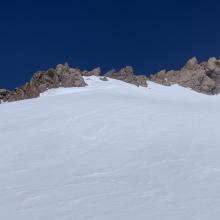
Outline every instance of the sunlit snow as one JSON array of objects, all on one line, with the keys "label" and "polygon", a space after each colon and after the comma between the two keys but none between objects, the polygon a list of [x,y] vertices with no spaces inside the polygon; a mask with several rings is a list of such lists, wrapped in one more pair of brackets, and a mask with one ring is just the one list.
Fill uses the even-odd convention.
[{"label": "sunlit snow", "polygon": [[149,88],[143,88],[112,79],[106,82],[102,81],[97,77],[86,77],[88,86],[84,88],[62,88],[51,90],[42,94],[40,98],[10,103],[0,104],[0,220],[220,220],[220,96],[207,96],[179,86],[166,87],[149,82]]}]

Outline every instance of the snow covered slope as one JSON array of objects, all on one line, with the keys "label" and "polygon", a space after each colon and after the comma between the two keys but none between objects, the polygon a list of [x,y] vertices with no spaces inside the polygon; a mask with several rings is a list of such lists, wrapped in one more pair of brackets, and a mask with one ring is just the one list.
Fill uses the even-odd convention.
[{"label": "snow covered slope", "polygon": [[166,87],[151,83],[148,88],[139,88],[121,81],[111,80],[107,82],[100,81],[97,77],[86,78],[89,86],[85,88],[76,88],[51,90],[43,94],[40,98],[11,103],[0,104],[0,220],[155,220],[220,220],[220,96],[206,96],[178,86]]}]

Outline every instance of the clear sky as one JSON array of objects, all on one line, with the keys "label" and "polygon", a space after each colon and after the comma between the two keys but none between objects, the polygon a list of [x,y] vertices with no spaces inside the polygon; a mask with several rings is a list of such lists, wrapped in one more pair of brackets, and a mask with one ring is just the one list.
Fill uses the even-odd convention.
[{"label": "clear sky", "polygon": [[193,56],[197,56],[202,61],[211,56],[220,57],[220,2],[206,1],[159,1],[137,1],[111,1],[105,0],[73,1],[39,1],[11,1],[1,1],[0,8],[0,62],[1,66],[0,75],[0,88],[13,88],[21,85],[31,78],[34,72],[52,67],[59,63],[67,62],[72,66],[84,69],[89,69],[99,66],[105,71],[114,68],[118,69],[126,65],[132,65],[137,74],[150,74],[165,68],[170,69],[178,68],[184,64],[186,60]]}]

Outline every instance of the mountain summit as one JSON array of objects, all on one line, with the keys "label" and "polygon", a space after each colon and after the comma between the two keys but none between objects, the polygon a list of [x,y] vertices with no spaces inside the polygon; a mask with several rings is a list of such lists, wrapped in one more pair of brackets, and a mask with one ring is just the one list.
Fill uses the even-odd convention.
[{"label": "mountain summit", "polygon": [[220,60],[217,60],[215,57],[209,58],[207,62],[198,63],[197,58],[193,57],[185,64],[181,70],[177,71],[173,70],[169,71],[163,70],[156,74],[152,75],[151,74],[150,80],[161,84],[166,85],[178,84],[185,87],[188,87],[198,92],[204,93],[212,95],[213,94],[218,94],[220,91]]}]

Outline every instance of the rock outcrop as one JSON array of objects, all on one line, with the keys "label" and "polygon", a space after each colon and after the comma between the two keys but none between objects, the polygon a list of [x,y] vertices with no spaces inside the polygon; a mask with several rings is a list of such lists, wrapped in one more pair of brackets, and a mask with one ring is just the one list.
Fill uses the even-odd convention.
[{"label": "rock outcrop", "polygon": [[24,85],[12,91],[8,92],[7,93],[2,99],[4,101],[8,101],[8,102],[21,100],[25,99],[34,98],[38,97],[41,93],[49,89],[61,87],[82,87],[86,86],[86,84],[79,69],[70,68],[67,63],[63,65],[59,64],[55,69],[50,69],[46,71],[40,71],[35,73],[30,81]]},{"label": "rock outcrop", "polygon": [[90,71],[83,71],[82,74],[84,76],[100,76],[101,74],[101,68],[99,67],[96,68]]},{"label": "rock outcrop", "polygon": [[0,89],[0,104],[2,102],[9,93],[11,91],[9,91],[5,89]]},{"label": "rock outcrop", "polygon": [[0,90],[0,102],[9,102],[27,99],[39,97],[40,93],[42,93],[49,89],[61,87],[83,87],[87,85],[85,82],[83,77],[88,77],[93,75],[96,76],[100,76],[100,80],[108,81],[108,77],[124,81],[128,83],[131,83],[137,86],[147,86],[146,76],[138,76],[134,75],[133,68],[128,66],[122,69],[118,72],[114,70],[110,71],[102,77],[101,74],[101,69],[102,68],[98,67],[90,71],[82,71],[77,68],[72,68],[66,63],[64,64],[60,64],[55,67],[57,68],[52,68],[46,71],[39,71],[33,74],[33,76],[29,82],[22,86],[17,88],[12,91]]},{"label": "rock outcrop", "polygon": [[220,92],[220,61],[213,57],[211,58],[206,62],[198,63],[196,57],[192,57],[181,69],[182,70],[175,70],[167,71],[163,70],[149,77],[149,80],[168,86],[172,85],[173,84],[178,84],[184,87],[187,87],[198,92],[208,94],[216,94]]},{"label": "rock outcrop", "polygon": [[105,76],[111,78],[119,80],[136,85],[136,86],[140,86],[147,87],[147,77],[142,75],[134,75],[133,68],[129,66],[125,66],[127,67],[123,68],[117,72],[115,69],[114,71],[114,69],[106,73]]}]

